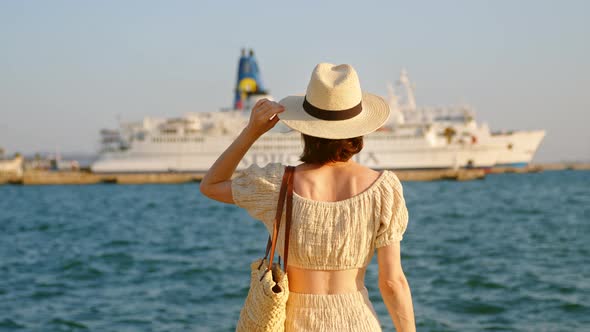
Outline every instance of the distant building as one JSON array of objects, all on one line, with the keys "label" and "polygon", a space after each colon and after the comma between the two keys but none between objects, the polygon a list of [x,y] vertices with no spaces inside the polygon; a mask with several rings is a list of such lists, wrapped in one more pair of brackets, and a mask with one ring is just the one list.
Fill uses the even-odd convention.
[{"label": "distant building", "polygon": [[22,176],[23,170],[23,158],[21,155],[17,155],[12,159],[4,159],[0,160],[0,174],[5,175]]}]

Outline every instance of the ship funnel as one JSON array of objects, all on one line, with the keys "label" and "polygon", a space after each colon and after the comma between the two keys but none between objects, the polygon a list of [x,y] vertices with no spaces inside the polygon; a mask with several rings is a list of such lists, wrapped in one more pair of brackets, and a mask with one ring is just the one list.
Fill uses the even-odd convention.
[{"label": "ship funnel", "polygon": [[252,95],[258,95],[267,94],[262,81],[260,71],[252,49],[250,49],[247,56],[244,48],[239,59],[237,78],[235,89],[234,108],[237,109],[244,109],[247,99]]}]

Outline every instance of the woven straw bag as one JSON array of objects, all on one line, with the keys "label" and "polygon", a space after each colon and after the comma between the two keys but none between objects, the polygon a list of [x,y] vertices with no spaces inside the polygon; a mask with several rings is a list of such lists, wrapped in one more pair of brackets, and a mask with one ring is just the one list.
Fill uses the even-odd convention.
[{"label": "woven straw bag", "polygon": [[[289,233],[291,221],[294,171],[294,167],[287,166],[283,176],[276,214],[273,226],[273,232],[267,243],[265,256],[261,259],[254,261],[251,265],[251,277],[250,288],[238,321],[236,332],[278,332],[283,331],[286,317],[286,305],[289,293],[288,280],[286,273],[288,254]],[[287,198],[283,271],[280,266],[280,257],[278,264],[273,262],[280,226],[285,197]]]}]

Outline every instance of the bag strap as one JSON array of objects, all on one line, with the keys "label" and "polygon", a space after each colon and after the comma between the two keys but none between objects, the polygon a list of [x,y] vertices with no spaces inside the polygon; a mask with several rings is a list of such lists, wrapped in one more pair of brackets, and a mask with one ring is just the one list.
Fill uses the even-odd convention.
[{"label": "bag strap", "polygon": [[[286,196],[288,196],[287,207],[287,223],[285,233],[285,270],[288,256],[288,243],[291,219],[290,212],[292,209],[292,195],[293,185],[292,181],[295,167],[287,166],[283,175],[281,187],[277,206],[277,210],[273,225],[273,231],[267,242],[266,251],[263,261],[268,258],[269,258],[269,263],[267,269],[269,272],[272,268],[272,263],[274,259],[275,250],[278,237],[284,204]],[[270,252],[270,259],[269,257]]]},{"label": "bag strap", "polygon": [[287,265],[289,245],[290,234],[292,214],[293,191],[295,174],[295,167],[289,166],[287,167],[291,173],[289,179],[287,185],[287,195],[286,200],[287,198],[286,215],[286,224],[284,244],[284,271],[287,272]]}]

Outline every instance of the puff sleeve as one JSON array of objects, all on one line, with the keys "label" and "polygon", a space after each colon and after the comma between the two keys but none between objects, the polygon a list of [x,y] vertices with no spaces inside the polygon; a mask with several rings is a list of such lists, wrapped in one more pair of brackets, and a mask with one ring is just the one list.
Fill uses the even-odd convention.
[{"label": "puff sleeve", "polygon": [[403,194],[403,188],[400,181],[394,173],[390,172],[389,182],[390,186],[382,197],[380,221],[378,227],[375,240],[375,247],[377,248],[401,241],[404,233],[407,227],[409,217],[408,212]]},{"label": "puff sleeve", "polygon": [[262,221],[267,227],[271,227],[276,213],[276,207],[284,170],[284,166],[279,163],[271,163],[261,168],[255,164],[242,171],[237,172],[236,176],[232,180],[231,186],[234,203],[238,206],[245,209],[252,218]]}]

